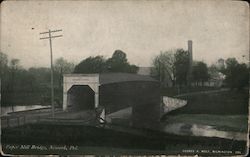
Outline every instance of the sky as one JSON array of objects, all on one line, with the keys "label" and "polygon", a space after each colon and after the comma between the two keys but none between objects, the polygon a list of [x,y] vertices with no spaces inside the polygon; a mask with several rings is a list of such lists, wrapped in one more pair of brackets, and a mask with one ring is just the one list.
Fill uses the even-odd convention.
[{"label": "sky", "polygon": [[[154,57],[162,51],[180,48],[187,50],[187,40],[193,40],[193,58],[211,64],[220,58],[236,57],[237,60],[247,62],[249,54],[249,7],[247,2],[223,0],[216,0],[200,1],[196,0],[182,1],[161,0],[157,1],[100,1],[25,1],[5,1],[1,3],[0,44],[0,51],[8,55],[9,59],[16,58],[20,59],[20,63],[24,68],[35,67],[50,67],[50,52],[48,40],[39,40],[40,37],[46,37],[38,33],[50,30],[62,29],[64,31],[55,33],[52,35],[63,35],[63,37],[52,39],[53,55],[54,59],[61,57],[77,64],[82,60],[90,56],[102,55],[107,58],[112,56],[113,52],[118,49],[126,52],[129,63],[144,67],[150,66]],[[242,55],[248,56],[243,59]]]}]

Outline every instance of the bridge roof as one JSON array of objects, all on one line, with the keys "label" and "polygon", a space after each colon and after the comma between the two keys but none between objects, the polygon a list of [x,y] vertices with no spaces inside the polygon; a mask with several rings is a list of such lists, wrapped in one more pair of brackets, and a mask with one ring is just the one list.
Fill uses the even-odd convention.
[{"label": "bridge roof", "polygon": [[106,84],[122,82],[137,81],[143,81],[158,82],[158,81],[149,76],[143,75],[134,74],[128,73],[101,73],[100,75],[99,73],[99,78],[100,84]]}]

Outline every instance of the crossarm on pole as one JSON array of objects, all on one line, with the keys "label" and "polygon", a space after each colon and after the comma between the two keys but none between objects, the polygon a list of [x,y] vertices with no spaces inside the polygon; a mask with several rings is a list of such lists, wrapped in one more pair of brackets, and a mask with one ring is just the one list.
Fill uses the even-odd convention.
[{"label": "crossarm on pole", "polygon": [[45,39],[53,38],[62,37],[64,35],[60,35],[56,36],[46,37],[40,38],[40,40]]},{"label": "crossarm on pole", "polygon": [[[58,32],[63,30],[61,29],[59,30],[54,30],[50,31],[51,32]],[[46,32],[42,32],[39,34],[45,34],[49,33],[49,31],[48,31]]]}]

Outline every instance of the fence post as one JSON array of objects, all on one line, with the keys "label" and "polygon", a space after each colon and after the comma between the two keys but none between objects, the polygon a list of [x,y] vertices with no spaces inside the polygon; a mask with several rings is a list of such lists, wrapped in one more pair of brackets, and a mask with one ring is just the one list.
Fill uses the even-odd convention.
[{"label": "fence post", "polygon": [[20,124],[20,118],[21,117],[17,116],[17,126],[21,125]]},{"label": "fence post", "polygon": [[23,122],[24,126],[26,122],[26,117],[24,115],[23,117]]},{"label": "fence post", "polygon": [[9,127],[9,117],[7,117],[6,121],[7,119],[7,127]]}]

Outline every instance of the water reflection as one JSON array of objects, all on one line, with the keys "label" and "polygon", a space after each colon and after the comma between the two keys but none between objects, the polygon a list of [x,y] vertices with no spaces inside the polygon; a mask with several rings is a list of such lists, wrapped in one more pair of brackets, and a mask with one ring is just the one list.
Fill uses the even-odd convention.
[{"label": "water reflection", "polygon": [[13,112],[22,111],[37,109],[46,108],[51,106],[34,105],[24,105],[22,106],[12,106],[14,107],[10,106],[6,107],[1,107],[1,116],[6,115],[9,113]]},{"label": "water reflection", "polygon": [[196,136],[215,137],[230,139],[237,140],[246,140],[247,138],[247,133],[238,132],[226,131],[221,131],[216,129],[212,126],[205,125],[189,124],[180,123],[177,123],[173,124],[165,124],[163,127],[163,128],[165,132],[180,135],[185,135]]}]

